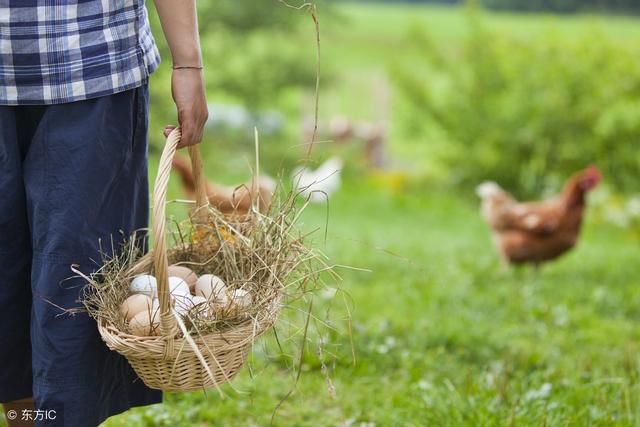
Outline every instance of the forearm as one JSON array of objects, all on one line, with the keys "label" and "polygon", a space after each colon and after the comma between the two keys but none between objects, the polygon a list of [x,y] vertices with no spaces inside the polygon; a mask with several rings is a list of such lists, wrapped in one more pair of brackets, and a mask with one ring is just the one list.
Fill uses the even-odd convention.
[{"label": "forearm", "polygon": [[202,63],[198,27],[196,7],[196,0],[154,0],[156,7],[167,42],[171,52],[174,66],[179,67],[190,67],[201,66]]},{"label": "forearm", "polygon": [[[203,131],[208,115],[204,81],[202,70],[192,68],[200,68],[202,64],[196,7],[196,0],[155,0],[156,9],[160,18],[164,34],[171,52],[174,68],[172,75],[172,95],[177,108],[178,122],[182,129],[182,139],[179,147],[194,145],[202,140]],[[165,129],[165,133],[169,133],[174,126],[169,126]]]}]

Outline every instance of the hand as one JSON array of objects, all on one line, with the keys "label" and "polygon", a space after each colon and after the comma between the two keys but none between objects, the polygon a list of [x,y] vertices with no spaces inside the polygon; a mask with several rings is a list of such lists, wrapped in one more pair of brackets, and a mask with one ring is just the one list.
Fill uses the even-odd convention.
[{"label": "hand", "polygon": [[[180,69],[173,71],[172,78],[172,95],[177,108],[178,118],[182,133],[182,137],[178,148],[194,145],[200,143],[202,139],[204,127],[208,118],[208,112],[203,75],[202,70],[192,69]],[[174,126],[167,126],[164,132],[166,137],[176,127]]]}]

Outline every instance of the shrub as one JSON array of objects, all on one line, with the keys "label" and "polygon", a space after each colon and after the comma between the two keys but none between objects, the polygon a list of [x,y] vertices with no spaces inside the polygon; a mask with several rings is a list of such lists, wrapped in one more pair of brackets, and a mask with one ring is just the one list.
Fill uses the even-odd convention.
[{"label": "shrub", "polygon": [[[435,44],[423,30],[414,28],[407,40],[415,47],[423,62],[418,73],[415,64],[395,67],[393,75],[408,104],[402,122],[406,131],[432,138],[430,143],[439,148],[433,153],[451,170],[449,178],[456,183],[473,184],[485,179],[493,179],[523,195],[532,195],[551,185],[556,188],[568,175],[590,163],[599,165],[611,185],[618,191],[631,191],[640,187],[640,157],[637,152],[640,133],[640,65],[635,58],[640,57],[640,44],[635,42],[615,42],[596,31],[574,39],[562,38],[551,32],[531,41],[489,31],[475,15],[471,17],[469,37],[453,49],[444,49]],[[438,144],[433,138],[436,130],[445,143]]]},{"label": "shrub", "polygon": [[482,4],[488,8],[495,9],[521,11],[547,11],[565,13],[569,13],[581,11],[635,12],[639,12],[640,8],[636,0],[532,0],[482,0]]}]

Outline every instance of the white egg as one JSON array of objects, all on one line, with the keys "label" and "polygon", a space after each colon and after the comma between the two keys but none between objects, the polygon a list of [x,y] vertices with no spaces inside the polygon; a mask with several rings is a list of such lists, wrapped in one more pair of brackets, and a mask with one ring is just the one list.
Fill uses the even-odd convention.
[{"label": "white egg", "polygon": [[210,310],[209,304],[207,299],[201,296],[192,297],[193,306],[193,311],[197,316],[204,317],[208,317]]},{"label": "white egg", "polygon": [[227,299],[226,292],[227,289],[224,281],[215,275],[207,274],[200,277],[196,283],[196,295],[201,296],[210,301],[214,301],[218,300]]},{"label": "white egg", "polygon": [[186,315],[194,307],[194,303],[190,295],[177,295],[173,298],[175,298],[174,307],[176,312],[181,315]]},{"label": "white egg", "polygon": [[252,298],[251,294],[247,291],[242,289],[237,289],[232,292],[232,298],[233,304],[237,305],[240,308],[246,310],[251,306],[252,302]]},{"label": "white egg", "polygon": [[195,306],[202,304],[206,304],[208,302],[207,299],[201,296],[195,296],[191,298]]},{"label": "white egg", "polygon": [[224,309],[225,316],[236,316],[246,311],[251,306],[252,300],[251,294],[249,292],[242,289],[236,289],[236,290],[229,292],[230,296],[230,299],[227,305]]},{"label": "white egg", "polygon": [[169,277],[169,285],[170,293],[174,296],[186,296],[191,294],[188,284],[183,279],[176,277]]},{"label": "white egg", "polygon": [[135,277],[131,283],[129,288],[132,293],[146,295],[150,297],[154,297],[157,293],[157,283],[156,278],[150,275],[140,275]]}]

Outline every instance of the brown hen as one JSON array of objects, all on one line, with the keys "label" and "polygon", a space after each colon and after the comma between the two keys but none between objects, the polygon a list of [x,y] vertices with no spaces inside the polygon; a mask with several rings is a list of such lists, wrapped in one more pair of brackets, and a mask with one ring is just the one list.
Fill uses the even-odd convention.
[{"label": "brown hen", "polygon": [[[271,205],[273,193],[276,185],[272,178],[262,176],[258,186],[256,178],[252,182],[235,188],[225,186],[209,181],[206,182],[206,191],[210,204],[224,214],[245,215],[250,211],[255,200],[256,195],[260,196],[259,205],[260,211],[264,212],[268,211]],[[195,199],[195,184],[192,173],[190,162],[186,159],[176,155],[173,160],[173,169],[177,172],[181,179],[183,189],[187,198]]]},{"label": "brown hen", "polygon": [[561,194],[551,200],[536,202],[519,202],[495,183],[487,182],[477,187],[476,192],[482,199],[481,213],[492,229],[497,249],[506,264],[524,264],[528,263],[538,266],[544,262],[554,260],[574,247],[578,240],[586,204],[586,194],[597,186],[602,176],[596,167],[591,166],[576,174],[567,181]]}]

